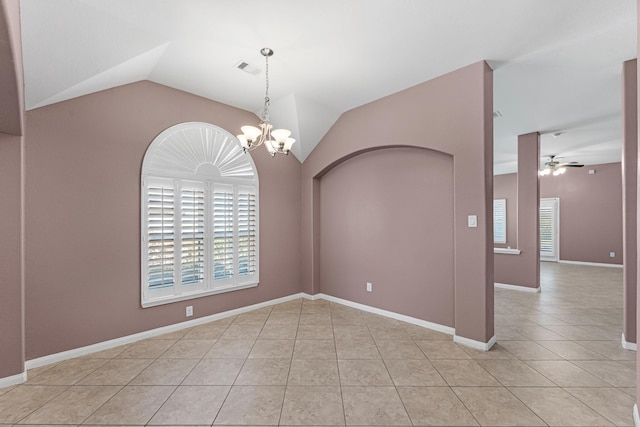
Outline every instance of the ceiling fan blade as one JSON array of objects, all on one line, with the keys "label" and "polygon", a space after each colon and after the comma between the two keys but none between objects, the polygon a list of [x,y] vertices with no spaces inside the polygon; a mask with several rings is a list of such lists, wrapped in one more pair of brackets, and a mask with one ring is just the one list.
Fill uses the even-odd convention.
[{"label": "ceiling fan blade", "polygon": [[585,165],[581,164],[567,164],[562,167],[582,167]]}]

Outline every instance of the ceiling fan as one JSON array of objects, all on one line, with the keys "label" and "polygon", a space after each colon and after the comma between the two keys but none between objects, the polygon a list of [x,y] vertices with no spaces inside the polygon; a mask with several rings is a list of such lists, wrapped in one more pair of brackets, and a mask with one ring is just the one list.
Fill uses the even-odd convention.
[{"label": "ceiling fan", "polygon": [[555,159],[558,158],[554,155],[549,156],[549,161],[545,163],[543,168],[539,171],[539,175],[543,176],[551,174],[554,176],[560,175],[566,172],[566,167],[583,167],[584,165],[578,162],[560,162]]}]

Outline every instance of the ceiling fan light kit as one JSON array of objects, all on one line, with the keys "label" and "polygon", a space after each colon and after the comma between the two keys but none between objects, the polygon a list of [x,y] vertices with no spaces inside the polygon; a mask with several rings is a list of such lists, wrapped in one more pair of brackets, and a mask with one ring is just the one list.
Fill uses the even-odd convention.
[{"label": "ceiling fan light kit", "polygon": [[539,176],[543,176],[550,175],[557,176],[561,175],[565,173],[568,167],[583,167],[584,165],[577,162],[569,162],[561,163],[555,160],[557,156],[553,155],[549,157],[550,159],[539,172]]},{"label": "ceiling fan light kit", "polygon": [[252,151],[264,144],[272,158],[277,154],[281,154],[288,155],[296,140],[290,137],[291,131],[284,129],[278,129],[272,130],[273,126],[270,124],[269,109],[270,100],[269,95],[269,74],[268,61],[269,57],[273,55],[273,50],[269,48],[263,48],[259,51],[265,58],[265,76],[266,86],[263,110],[261,116],[261,121],[258,127],[247,125],[241,127],[242,134],[237,136],[245,153]]}]

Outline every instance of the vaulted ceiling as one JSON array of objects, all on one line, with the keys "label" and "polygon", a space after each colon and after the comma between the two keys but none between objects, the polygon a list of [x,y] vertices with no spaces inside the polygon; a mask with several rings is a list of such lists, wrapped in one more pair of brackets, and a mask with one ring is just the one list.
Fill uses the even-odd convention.
[{"label": "vaulted ceiling", "polygon": [[[265,46],[276,51],[270,62],[271,119],[274,126],[290,128],[297,140],[293,152],[302,162],[343,112],[477,61],[486,60],[494,70],[494,109],[502,115],[494,120],[495,173],[515,172],[517,135],[537,131],[542,133],[542,155],[561,155],[567,160],[589,164],[621,161],[621,62],[637,57],[636,0],[325,0],[321,2],[293,0],[21,0],[21,21],[27,110],[141,80],[148,80],[260,114],[264,95],[264,59],[258,51]],[[242,60],[259,70],[252,75],[235,67]],[[420,138],[420,123],[416,123],[416,137]]]}]

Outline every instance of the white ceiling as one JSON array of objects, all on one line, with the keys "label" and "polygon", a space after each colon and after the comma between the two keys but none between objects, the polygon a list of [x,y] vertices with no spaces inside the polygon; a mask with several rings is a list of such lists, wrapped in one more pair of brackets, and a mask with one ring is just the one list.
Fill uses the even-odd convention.
[{"label": "white ceiling", "polygon": [[[542,155],[554,154],[588,164],[616,162],[621,159],[621,62],[637,57],[636,0],[269,0],[21,0],[21,17],[27,110],[136,81],[149,80],[260,114],[264,93],[264,73],[255,76],[233,68],[241,59],[263,70],[262,46],[276,51],[270,62],[271,120],[275,127],[289,127],[297,140],[293,152],[302,162],[343,112],[475,62],[486,59],[494,70],[494,108],[503,115],[495,120],[495,173],[515,172],[517,135],[537,131],[542,133]],[[564,132],[559,138],[552,138],[554,132]]]}]

